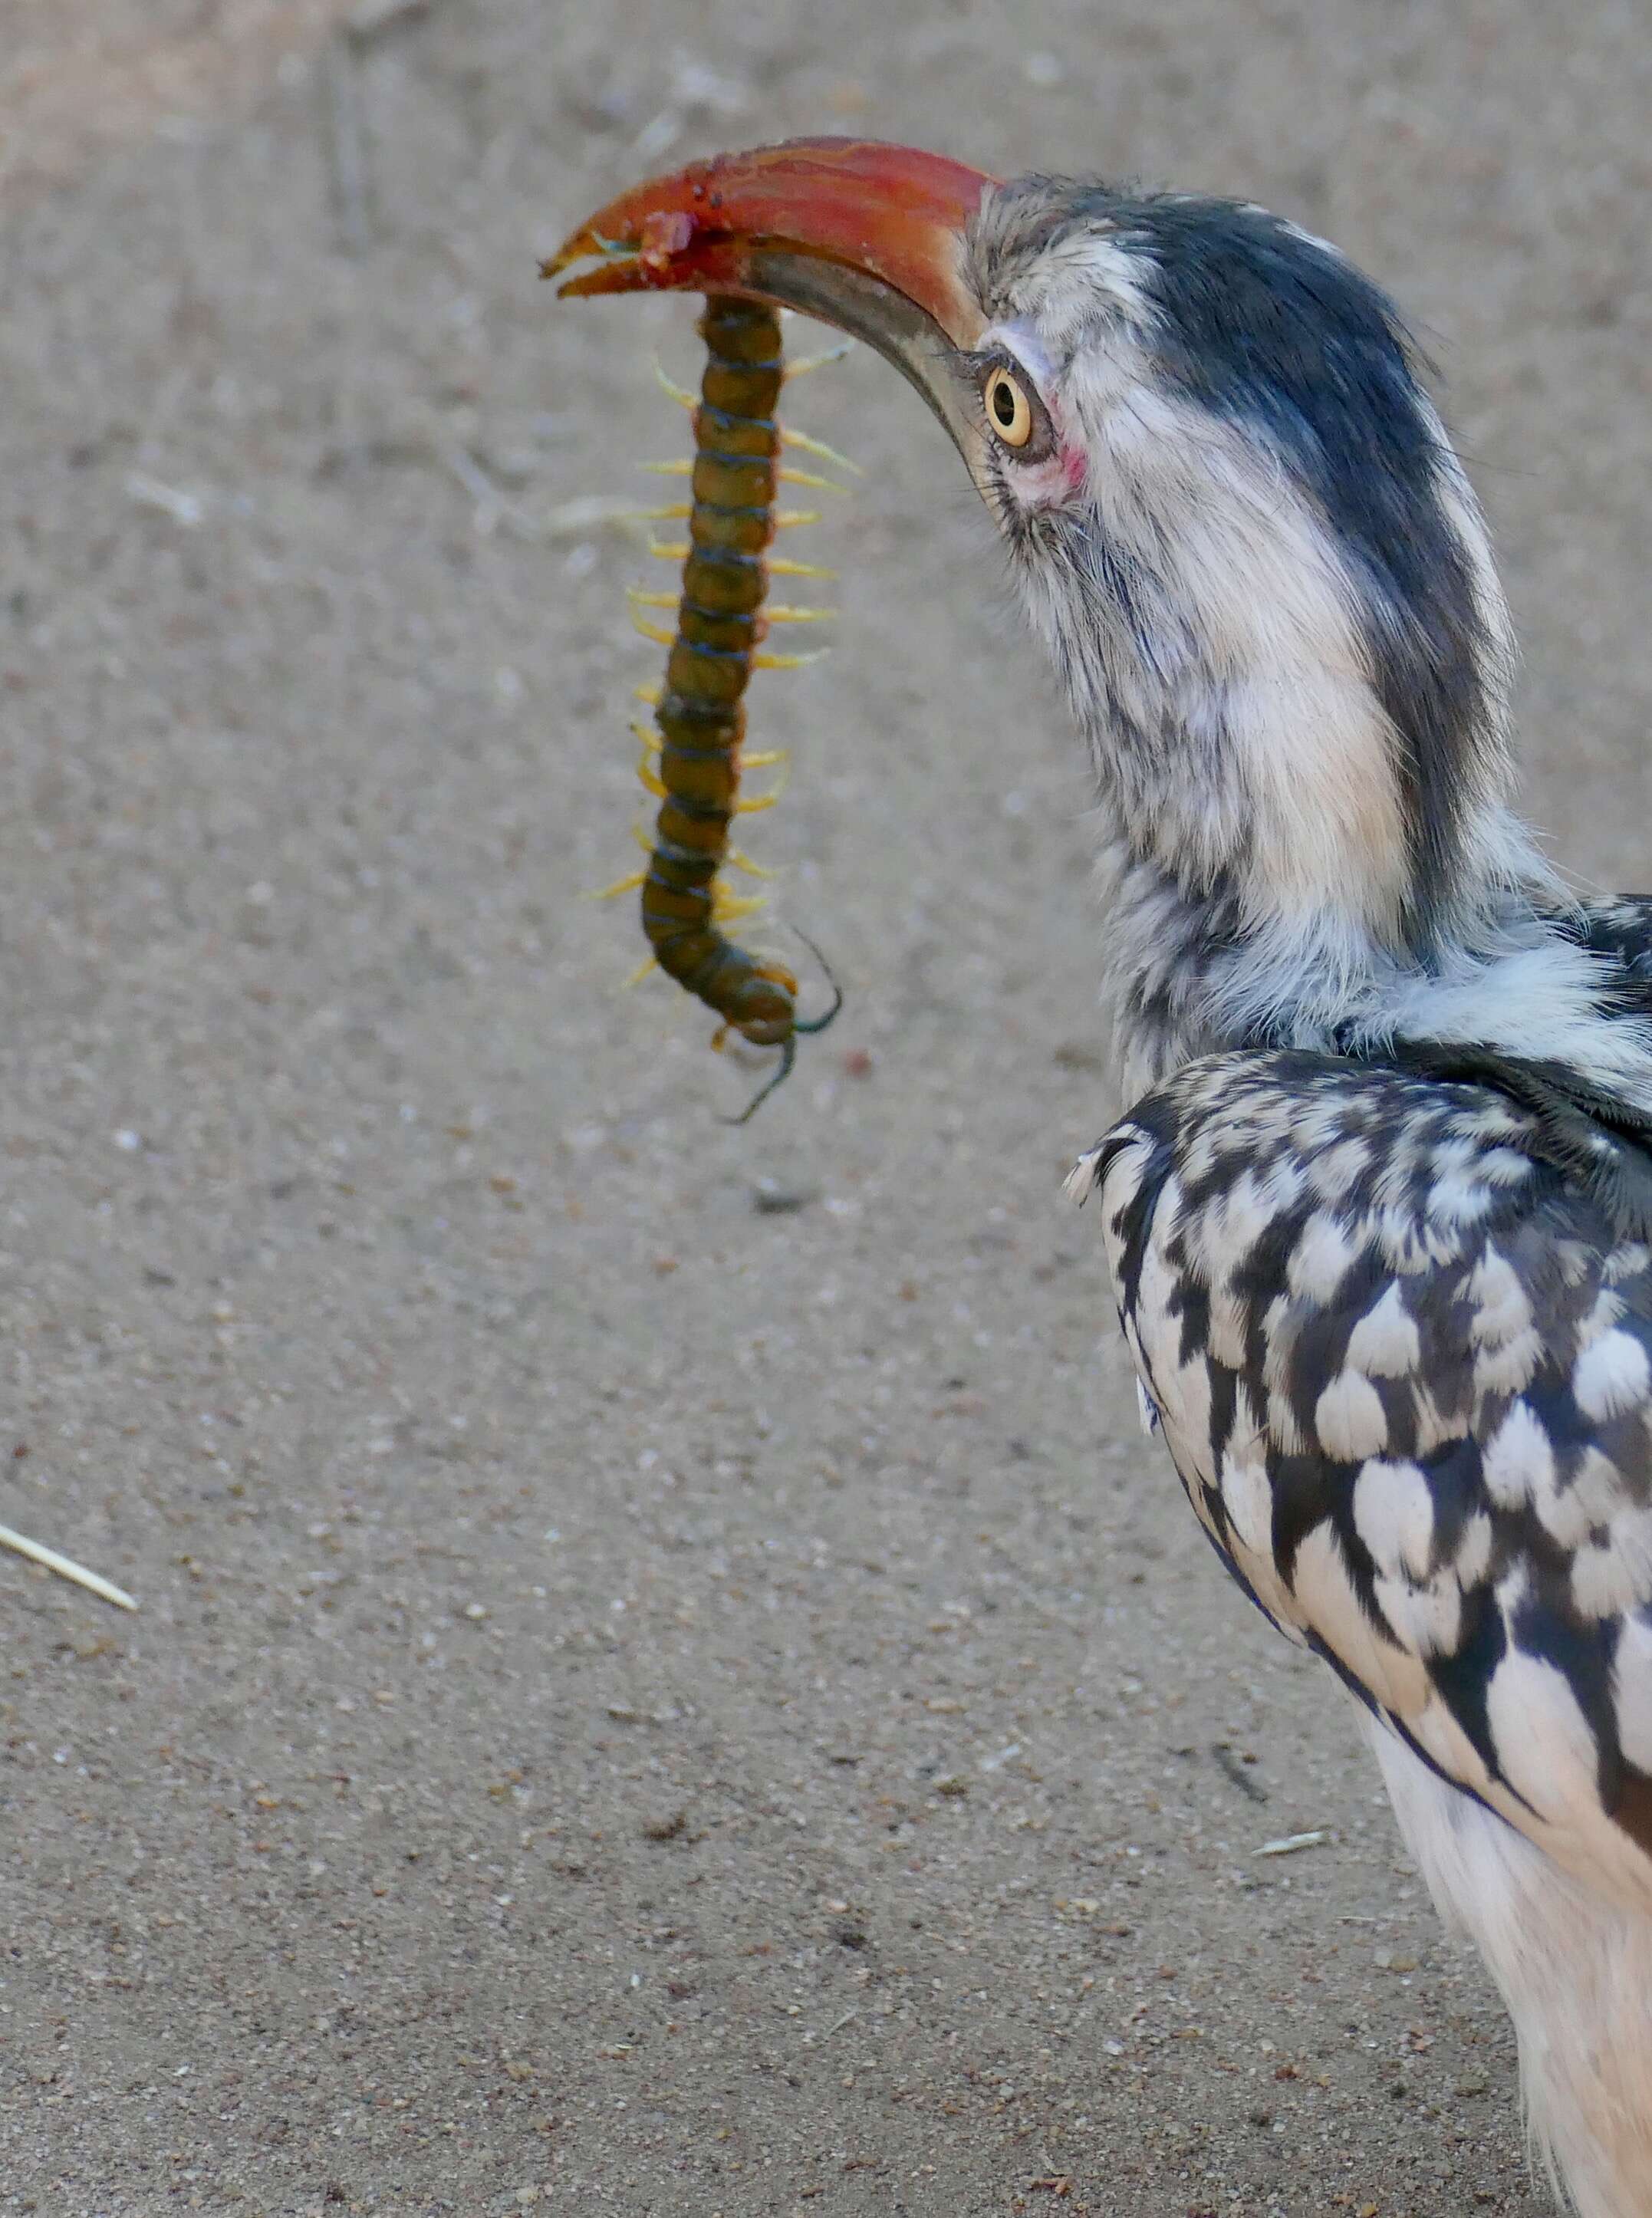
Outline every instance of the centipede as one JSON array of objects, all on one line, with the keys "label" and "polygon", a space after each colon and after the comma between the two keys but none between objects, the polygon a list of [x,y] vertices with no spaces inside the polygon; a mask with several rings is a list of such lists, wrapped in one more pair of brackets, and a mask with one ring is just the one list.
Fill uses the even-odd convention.
[{"label": "centipede", "polygon": [[[654,722],[631,727],[644,747],[638,777],[659,805],[643,867],[603,893],[640,890],[640,920],[651,954],[639,976],[656,966],[722,1019],[711,1044],[720,1050],[732,1032],[754,1046],[779,1050],[777,1067],[732,1124],[745,1124],[792,1073],[800,1037],[826,1031],[842,1007],[843,992],[809,939],[831,988],[831,1005],[817,1016],[799,1015],[799,979],[785,963],[741,946],[730,933],[764,905],[761,896],[735,895],[722,876],[726,866],[766,876],[730,842],[734,820],[772,807],[778,794],[741,794],[742,771],[782,763],[780,752],[746,753],[746,691],[753,670],[797,668],[814,655],[774,653],[764,646],[772,623],[821,622],[831,610],[768,604],[773,576],[832,577],[832,571],[772,554],[777,531],[816,515],[779,508],[782,485],[826,486],[836,482],[786,464],[783,448],[801,445],[842,464],[845,458],[777,421],[776,406],[787,375],[779,319],[772,307],[735,296],[709,294],[696,325],[707,353],[698,398],[659,374],[668,391],[692,412],[693,459],[647,466],[690,479],[690,500],[643,512],[687,525],[681,542],[652,541],[653,553],[682,563],[678,593],[630,592],[635,628],[669,650],[662,683],[637,689]],[[659,623],[646,611],[674,610],[675,629]]]}]

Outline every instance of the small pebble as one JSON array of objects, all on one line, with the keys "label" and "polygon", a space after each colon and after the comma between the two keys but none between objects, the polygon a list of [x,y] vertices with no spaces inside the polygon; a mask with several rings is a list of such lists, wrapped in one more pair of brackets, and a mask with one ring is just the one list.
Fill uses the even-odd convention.
[{"label": "small pebble", "polygon": [[752,1205],[758,1214],[777,1214],[795,1213],[808,1206],[817,1197],[813,1191],[783,1187],[772,1180],[764,1179],[758,1182],[753,1191]]}]

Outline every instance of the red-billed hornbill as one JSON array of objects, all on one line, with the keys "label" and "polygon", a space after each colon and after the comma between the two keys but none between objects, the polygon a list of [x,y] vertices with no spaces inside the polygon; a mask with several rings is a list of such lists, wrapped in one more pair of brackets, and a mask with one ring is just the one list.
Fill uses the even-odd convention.
[{"label": "red-billed hornbill", "polygon": [[1098,1201],[1126,1340],[1193,1509],[1234,1578],[1283,1632],[1315,1649],[1358,1696],[1402,1829],[1442,1911],[1476,1938],[1515,2019],[1532,2125],[1586,2218],[1652,2213],[1652,901],[1570,900],[1511,806],[1509,628],[1481,515],[1390,302],[1333,247],[1253,205],[1034,176],[1004,183],[933,155],[858,142],[802,141],[699,164],[625,195],[580,228],[552,267],[600,255],[572,289],[739,292],[832,321],[894,361],[942,418],[999,528],[1019,592],[1091,747],[1104,807],[1103,967],[1132,1108],[1073,1174]]}]

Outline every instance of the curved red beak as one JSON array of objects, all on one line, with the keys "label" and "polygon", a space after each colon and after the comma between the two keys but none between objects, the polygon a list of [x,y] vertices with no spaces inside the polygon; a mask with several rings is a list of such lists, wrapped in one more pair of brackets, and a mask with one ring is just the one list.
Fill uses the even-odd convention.
[{"label": "curved red beak", "polygon": [[564,297],[671,288],[737,294],[798,309],[864,340],[900,369],[928,400],[962,449],[964,418],[952,356],[974,344],[987,321],[964,277],[962,251],[965,228],[998,180],[945,157],[879,141],[803,138],[698,163],[631,189],[589,218],[541,267],[548,278],[595,257],[596,265],[565,280],[558,290]]}]

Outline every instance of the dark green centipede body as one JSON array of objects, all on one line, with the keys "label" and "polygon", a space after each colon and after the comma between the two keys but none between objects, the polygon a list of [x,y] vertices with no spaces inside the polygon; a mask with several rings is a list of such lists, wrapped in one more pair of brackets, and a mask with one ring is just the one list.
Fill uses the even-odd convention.
[{"label": "dark green centipede body", "polygon": [[783,1049],[782,1067],[758,1101],[790,1070],[796,1032],[820,1029],[826,1019],[801,1025],[795,1015],[796,980],[782,963],[756,957],[731,941],[715,923],[715,879],[738,804],[746,688],[753,656],[766,631],[767,552],[773,537],[782,437],[773,413],[784,375],[778,318],[765,306],[728,296],[710,296],[698,326],[708,350],[695,428],[692,499],[677,629],[656,712],[663,797],[640,895],[643,927],[659,965],[752,1044]]}]

